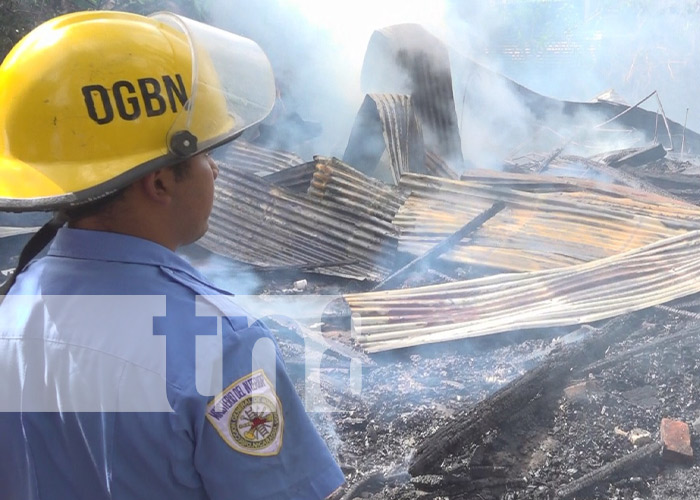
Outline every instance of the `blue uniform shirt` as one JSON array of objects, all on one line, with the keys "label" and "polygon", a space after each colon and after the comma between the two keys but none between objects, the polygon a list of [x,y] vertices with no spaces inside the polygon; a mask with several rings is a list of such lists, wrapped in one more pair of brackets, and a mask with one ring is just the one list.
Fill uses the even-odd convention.
[{"label": "blue uniform shirt", "polygon": [[[18,278],[0,309],[0,374],[7,389],[1,395],[7,403],[0,414],[0,497],[7,500],[57,499],[235,499],[323,499],[344,483],[343,475],[306,414],[275,348],[271,365],[255,366],[253,353],[262,340],[273,346],[269,332],[257,322],[249,326],[246,318],[229,312],[217,318],[197,316],[194,304],[203,297],[224,294],[176,254],[153,242],[126,235],[62,228],[52,243],[47,256],[32,263]],[[128,311],[116,315],[98,310],[105,305],[105,295],[118,304],[146,304],[152,299],[163,306],[152,320],[152,332],[146,343],[165,346],[161,361],[150,354],[154,351],[131,342]],[[219,379],[221,392],[201,396],[195,368],[200,339],[218,333],[221,349],[219,374],[213,369],[211,379]],[[154,400],[152,389],[161,383],[172,412],[162,412],[162,406],[141,411],[142,403]],[[69,328],[84,317],[112,318],[101,322]],[[67,296],[100,296],[98,301],[72,301]]]}]

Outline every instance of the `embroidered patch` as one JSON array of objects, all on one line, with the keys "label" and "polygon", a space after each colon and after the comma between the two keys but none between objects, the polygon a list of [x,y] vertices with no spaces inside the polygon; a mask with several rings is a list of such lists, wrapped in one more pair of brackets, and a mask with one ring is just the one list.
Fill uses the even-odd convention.
[{"label": "embroidered patch", "polygon": [[270,456],[278,454],[282,446],[283,430],[284,426],[282,406],[274,391],[274,389],[262,370],[258,370],[233,383],[207,405],[207,418],[225,442],[235,450],[246,454],[258,456]]}]

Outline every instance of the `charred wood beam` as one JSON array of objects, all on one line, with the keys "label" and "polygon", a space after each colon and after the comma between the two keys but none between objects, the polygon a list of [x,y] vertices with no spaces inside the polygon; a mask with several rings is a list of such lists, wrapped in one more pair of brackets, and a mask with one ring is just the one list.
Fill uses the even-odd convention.
[{"label": "charred wood beam", "polygon": [[[631,111],[637,108],[646,101],[655,95],[658,97],[657,91],[655,90],[647,96],[633,105],[609,119],[604,122],[597,125],[593,128],[599,129],[609,124],[625,115]],[[671,139],[670,130],[669,131],[669,139]],[[667,129],[669,125],[666,123]],[[664,119],[666,119],[665,114],[664,115]]]},{"label": "charred wood beam", "polygon": [[525,409],[542,395],[558,393],[565,387],[573,372],[597,359],[601,358],[609,346],[627,336],[634,329],[630,327],[631,316],[625,315],[611,320],[600,334],[590,336],[579,344],[564,346],[553,352],[537,367],[501,388],[489,397],[458,416],[451,422],[436,431],[419,445],[409,467],[409,472],[414,476],[421,475],[438,471],[443,460],[451,454],[472,443],[481,441],[484,435],[489,431],[500,428],[513,419],[517,412]]},{"label": "charred wood beam", "polygon": [[603,161],[612,167],[627,166],[641,166],[661,159],[665,157],[667,153],[664,147],[660,143],[653,146],[623,150],[606,156]]},{"label": "charred wood beam", "polygon": [[390,287],[409,272],[419,267],[422,263],[431,261],[448,251],[463,239],[478,229],[487,221],[493,217],[505,208],[505,202],[498,201],[489,208],[481,213],[454,233],[433,247],[425,253],[410,262],[392,274],[372,289],[372,291],[377,291],[384,290]]},{"label": "charred wood beam", "polygon": [[605,465],[579,478],[560,488],[556,492],[556,498],[562,500],[572,498],[604,481],[608,481],[631,469],[660,458],[662,448],[662,444],[656,442],[644,446],[633,452],[615,461]]}]

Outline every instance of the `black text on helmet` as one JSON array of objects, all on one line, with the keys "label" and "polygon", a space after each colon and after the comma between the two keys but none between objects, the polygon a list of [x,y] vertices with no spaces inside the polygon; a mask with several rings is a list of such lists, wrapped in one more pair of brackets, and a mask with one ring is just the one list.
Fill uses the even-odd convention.
[{"label": "black text on helmet", "polygon": [[163,115],[167,110],[168,106],[173,113],[178,112],[177,103],[184,107],[188,99],[187,93],[181,74],[175,74],[174,78],[169,75],[164,75],[159,79],[150,77],[137,79],[135,83],[127,80],[120,80],[114,83],[110,89],[98,84],[87,85],[81,88],[88,114],[91,119],[100,125],[112,122],[115,117],[115,107],[119,117],[124,120],[134,120],[140,117],[143,109],[148,117]]}]

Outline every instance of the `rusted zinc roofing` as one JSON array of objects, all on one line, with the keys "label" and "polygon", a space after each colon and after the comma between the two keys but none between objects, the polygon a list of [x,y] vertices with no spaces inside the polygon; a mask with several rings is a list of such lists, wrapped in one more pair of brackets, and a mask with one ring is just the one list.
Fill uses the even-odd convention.
[{"label": "rusted zinc roofing", "polygon": [[307,191],[316,170],[316,161],[290,167],[275,173],[265,175],[264,179],[270,183],[280,187],[283,187],[295,193],[303,193]]},{"label": "rusted zinc roofing", "polygon": [[491,170],[471,169],[461,174],[460,179],[465,181],[485,183],[494,186],[504,186],[528,192],[562,192],[585,191],[593,193],[599,193],[610,196],[638,199],[642,201],[648,200],[653,203],[669,203],[674,206],[678,204],[685,206],[693,206],[693,203],[660,189],[642,189],[622,183],[603,182],[597,176],[587,177],[582,177],[574,175],[553,175],[547,171],[540,174],[512,172],[503,172]]},{"label": "rusted zinc roofing", "polygon": [[[310,198],[321,202],[333,208],[350,216],[355,216],[366,213],[371,216],[370,222],[376,224],[382,228],[381,234],[396,238],[399,232],[392,224],[392,220],[406,199],[406,194],[395,187],[386,184],[366,176],[349,165],[335,158],[315,156],[315,171],[308,192]],[[368,229],[377,231],[377,227]]]},{"label": "rusted zinc roofing", "polygon": [[370,279],[383,278],[389,274],[394,263],[397,247],[398,229],[393,225],[392,221],[405,200],[405,194],[396,188],[368,177],[336,158],[314,156],[316,169],[306,197],[321,209],[326,209],[349,227],[355,227],[347,244],[351,257],[374,263],[376,271]]},{"label": "rusted zinc roofing", "polygon": [[621,185],[630,187],[640,191],[657,194],[663,196],[682,199],[672,193],[657,186],[638,175],[633,175],[621,169],[614,168],[603,162],[592,158],[586,158],[574,155],[558,156],[550,161],[539,159],[534,155],[528,155],[520,158],[515,162],[509,165],[513,172],[542,174],[553,177],[568,177],[594,180],[600,183]]},{"label": "rusted zinc roofing", "polygon": [[656,242],[630,252],[567,268],[526,273],[507,273],[466,281],[417,288],[346,295],[345,298],[354,316],[359,314],[354,339],[368,353],[418,345],[519,330],[574,325],[592,322],[639,310],[700,292],[700,231],[692,231]]},{"label": "rusted zinc roofing", "polygon": [[[437,154],[429,150],[427,150],[425,154],[425,164],[424,166],[426,173],[432,176],[458,180],[461,176]],[[416,173],[422,173],[419,171],[413,171]]]},{"label": "rusted zinc roofing", "polygon": [[457,262],[513,271],[529,271],[569,266],[617,254],[695,229],[700,229],[700,208],[687,203],[620,186],[604,185],[576,179],[558,179],[538,176],[470,171],[459,181],[409,174],[403,176],[400,187],[411,193],[392,222],[400,229],[399,250],[419,256],[499,200],[506,202],[506,208],[486,223],[469,239],[462,242],[442,258]]},{"label": "rusted zinc roofing", "polygon": [[384,190],[385,202],[381,191],[373,188],[374,182],[361,179],[339,161],[319,160],[316,164],[317,171],[314,175],[314,187],[309,194],[297,194],[271,184],[262,178],[222,164],[217,182],[216,196],[207,234],[199,241],[200,245],[211,251],[260,268],[309,268],[321,273],[356,279],[379,280],[391,271],[382,261],[390,261],[396,250],[396,232],[389,222],[400,203],[388,188]]},{"label": "rusted zinc roofing", "polygon": [[216,149],[213,154],[216,160],[226,165],[234,166],[240,171],[263,175],[281,171],[293,166],[303,163],[303,161],[297,154],[268,149],[253,144],[242,139],[238,139],[224,146]]},{"label": "rusted zinc roofing", "polygon": [[411,99],[408,95],[396,94],[367,94],[355,120],[343,158],[345,162],[349,163],[368,175],[393,185],[397,184],[404,173],[411,172],[425,173],[425,155],[422,130],[415,114]]}]

